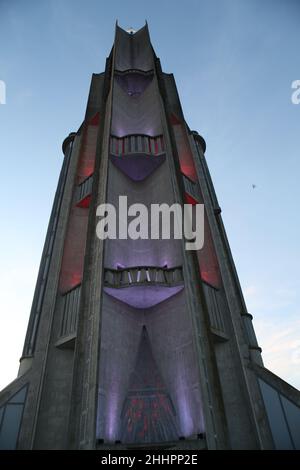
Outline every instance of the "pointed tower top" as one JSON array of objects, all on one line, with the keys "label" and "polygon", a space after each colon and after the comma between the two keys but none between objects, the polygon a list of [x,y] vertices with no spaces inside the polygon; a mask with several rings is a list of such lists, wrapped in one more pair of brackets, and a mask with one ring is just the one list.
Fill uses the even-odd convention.
[{"label": "pointed tower top", "polygon": [[136,69],[146,71],[148,71],[154,68],[153,47],[152,49],[148,26],[146,21],[144,26],[137,30],[132,27],[125,29],[121,28],[116,22],[115,41],[114,40],[115,55],[115,69],[122,71],[132,69]]}]

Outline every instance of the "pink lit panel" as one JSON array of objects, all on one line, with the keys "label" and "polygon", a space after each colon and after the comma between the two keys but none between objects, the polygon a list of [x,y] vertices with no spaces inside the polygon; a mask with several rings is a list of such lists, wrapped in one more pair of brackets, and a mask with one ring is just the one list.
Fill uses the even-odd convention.
[{"label": "pink lit panel", "polygon": [[[199,266],[201,278],[202,280],[216,288],[221,288],[221,279],[219,267],[215,250],[214,243],[212,237],[206,210],[205,209],[204,218],[204,245],[202,249],[197,251],[197,255]],[[186,203],[194,205],[198,203],[202,203],[202,201],[198,201],[186,192],[185,195],[185,199]]]},{"label": "pink lit panel", "polygon": [[77,184],[79,184],[85,179],[91,175],[94,171],[95,160],[96,152],[96,148],[98,132],[100,116],[98,112],[85,124],[85,128],[83,132],[83,138],[80,156],[78,165],[77,174]]}]

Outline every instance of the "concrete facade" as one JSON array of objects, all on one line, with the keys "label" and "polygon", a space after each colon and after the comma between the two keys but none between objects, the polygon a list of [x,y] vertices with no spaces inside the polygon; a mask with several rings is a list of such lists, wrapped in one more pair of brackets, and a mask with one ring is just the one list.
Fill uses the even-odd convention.
[{"label": "concrete facade", "polygon": [[[213,449],[295,449],[300,447],[300,393],[264,368],[252,323],[252,317],[247,311],[222,221],[221,212],[205,158],[206,141],[196,132],[190,130],[184,119],[173,75],[164,73],[153,50],[147,25],[132,35],[116,26],[114,46],[106,62],[105,73],[93,74],[85,118],[79,130],[67,137],[63,145],[64,161],[50,219],[18,378],[0,393],[0,448],[37,449],[126,449],[132,448]],[[96,235],[96,209],[99,204],[107,202],[117,205],[119,195],[127,195],[128,205],[141,202],[148,207],[154,203],[203,203],[205,208],[205,246],[197,252],[186,251],[183,240],[120,239],[100,241]]]}]

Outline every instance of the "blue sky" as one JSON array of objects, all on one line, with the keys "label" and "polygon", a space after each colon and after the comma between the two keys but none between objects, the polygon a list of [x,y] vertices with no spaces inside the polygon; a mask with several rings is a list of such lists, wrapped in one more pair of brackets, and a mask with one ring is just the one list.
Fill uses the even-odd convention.
[{"label": "blue sky", "polygon": [[223,213],[224,221],[249,311],[254,317],[254,323],[266,366],[296,387],[300,387],[300,305],[299,246],[300,234],[299,211],[299,159],[300,105],[291,104],[291,82],[300,78],[300,2],[296,0],[187,0],[180,2],[161,0],[144,1],[60,0],[0,0],[0,79],[6,83],[6,104],[0,106],[1,203],[0,264],[0,389],[16,376],[19,358],[21,354],[43,243],[62,160],[61,143],[66,135],[79,127],[84,115],[91,75],[104,70],[105,60],[112,46],[116,18],[122,27],[140,28],[147,18],[153,45],[165,71],[174,73],[186,119],[190,127],[199,131],[207,141],[207,159]]}]

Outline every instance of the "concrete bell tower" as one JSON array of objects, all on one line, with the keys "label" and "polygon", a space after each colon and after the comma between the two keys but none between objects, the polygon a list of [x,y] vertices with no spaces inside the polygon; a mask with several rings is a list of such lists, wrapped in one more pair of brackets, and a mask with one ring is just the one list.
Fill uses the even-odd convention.
[{"label": "concrete bell tower", "polygon": [[[70,134],[63,143],[64,159],[48,227],[18,378],[0,393],[0,448],[19,449],[123,449],[138,448],[203,449],[300,449],[300,396],[298,391],[264,368],[252,323],[252,316],[247,311],[222,221],[221,212],[205,158],[205,140],[185,122],[173,75],[164,73],[152,47],[147,24],[143,28],[126,32],[116,24],[114,45],[106,62],[105,73],[93,74],[84,121],[78,131]],[[105,202],[118,207],[119,196],[126,195],[128,205],[143,203],[147,208],[152,204],[205,204],[205,234],[203,249],[187,252],[181,239],[99,239],[96,235],[96,207]]]}]

